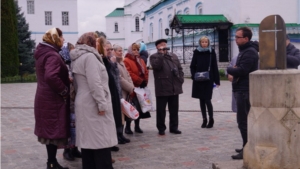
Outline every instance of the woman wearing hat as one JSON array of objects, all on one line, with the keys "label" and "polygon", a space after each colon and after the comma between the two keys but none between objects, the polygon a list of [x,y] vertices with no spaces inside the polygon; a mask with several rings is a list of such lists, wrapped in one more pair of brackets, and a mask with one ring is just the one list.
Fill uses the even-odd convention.
[{"label": "woman wearing hat", "polygon": [[61,166],[57,161],[56,157],[57,151],[57,147],[60,146],[66,145],[69,135],[70,127],[69,116],[70,118],[69,95],[69,82],[68,69],[59,53],[58,53],[63,45],[64,37],[63,39],[62,31],[58,28],[52,28],[46,32],[46,33],[43,37],[43,42],[38,45],[34,54],[37,79],[37,87],[34,106],[35,122],[35,135],[37,135],[39,142],[46,145],[47,152],[48,156],[47,169],[68,169]]}]

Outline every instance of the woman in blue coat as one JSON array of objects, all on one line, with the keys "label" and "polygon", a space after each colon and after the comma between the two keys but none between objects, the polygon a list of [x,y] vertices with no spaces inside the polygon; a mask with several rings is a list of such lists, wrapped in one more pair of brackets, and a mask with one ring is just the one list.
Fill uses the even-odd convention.
[{"label": "woman in blue coat", "polygon": [[[200,106],[203,119],[203,123],[201,127],[204,128],[212,128],[214,124],[213,113],[213,107],[211,102],[213,90],[213,87],[214,83],[218,86],[220,85],[220,81],[219,72],[218,68],[216,55],[215,50],[211,48],[209,38],[205,36],[202,36],[199,41],[199,45],[195,51],[194,49],[192,61],[190,65],[190,69],[193,81],[192,92],[192,97],[194,98],[198,98],[200,102]],[[194,77],[196,72],[206,72],[204,71],[209,71],[209,80],[205,81],[196,81]],[[209,118],[209,123],[207,119],[206,109],[207,107]]]}]

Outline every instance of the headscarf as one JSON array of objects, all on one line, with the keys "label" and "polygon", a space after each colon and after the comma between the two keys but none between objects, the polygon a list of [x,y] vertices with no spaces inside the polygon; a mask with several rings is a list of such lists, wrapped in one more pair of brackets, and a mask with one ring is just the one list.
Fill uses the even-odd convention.
[{"label": "headscarf", "polygon": [[128,54],[130,54],[133,60],[134,59],[135,60],[139,69],[141,74],[144,75],[145,74],[145,70],[142,64],[141,63],[140,57],[138,56],[134,56],[132,48],[132,45],[136,44],[137,43],[133,43],[133,44],[128,47]]},{"label": "headscarf", "polygon": [[140,48],[139,53],[142,51],[146,51],[147,50],[146,46],[142,41],[140,44]]},{"label": "headscarf", "polygon": [[89,33],[85,33],[78,39],[77,44],[85,44],[91,47],[97,48],[96,47],[96,38],[98,37],[97,34],[96,34],[93,32],[87,32]]},{"label": "headscarf", "polygon": [[71,60],[70,57],[70,53],[68,52],[70,52],[68,47],[68,43],[66,42],[65,42],[62,47],[60,52],[59,53],[64,59],[66,61],[70,61]]},{"label": "headscarf", "polygon": [[43,36],[43,41],[56,46],[60,48],[64,45],[63,44],[60,39],[59,35],[56,28],[55,27],[51,29],[46,32]]}]

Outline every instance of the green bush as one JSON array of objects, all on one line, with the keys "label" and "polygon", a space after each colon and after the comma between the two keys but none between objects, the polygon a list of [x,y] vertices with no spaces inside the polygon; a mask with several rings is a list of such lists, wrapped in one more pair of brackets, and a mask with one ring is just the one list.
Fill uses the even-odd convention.
[{"label": "green bush", "polygon": [[37,82],[36,74],[25,74],[22,76],[10,76],[1,78],[1,83],[20,83],[33,82]]}]

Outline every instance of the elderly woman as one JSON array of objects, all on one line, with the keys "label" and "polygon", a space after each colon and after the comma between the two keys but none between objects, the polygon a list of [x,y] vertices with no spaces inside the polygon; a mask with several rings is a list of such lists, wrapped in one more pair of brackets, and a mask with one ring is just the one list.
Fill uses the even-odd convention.
[{"label": "elderly woman", "polygon": [[81,147],[82,157],[82,169],[100,169],[104,168],[108,169],[112,169],[112,160],[110,148],[118,143],[117,142],[115,123],[113,115],[110,91],[108,85],[108,75],[103,61],[96,48],[96,36],[93,32],[89,32],[82,35],[77,42],[74,50],[70,52],[72,62],[71,63],[72,71],[74,78],[74,83],[76,94],[75,104],[76,122],[76,146]]},{"label": "elderly woman", "polygon": [[68,69],[60,55],[58,53],[63,45],[64,37],[63,39],[62,31],[58,28],[52,28],[46,32],[46,33],[43,37],[43,42],[38,45],[34,54],[37,79],[37,87],[34,106],[35,122],[35,135],[37,135],[39,142],[46,145],[47,152],[48,156],[47,169],[69,169],[67,168],[63,168],[57,161],[56,157],[57,151],[57,147],[60,146],[66,145],[69,134],[69,125],[70,127],[69,118],[70,114],[69,103],[69,84]]},{"label": "elderly woman", "polygon": [[[127,96],[133,93],[134,89],[133,81],[132,80],[127,70],[123,61],[123,52],[122,47],[118,45],[114,45],[113,47],[114,51],[114,54],[116,58],[117,64],[120,74],[120,83],[122,91],[122,96],[126,101]],[[129,143],[130,141],[130,140],[124,137],[123,133],[125,118],[127,122],[129,120],[123,113],[122,116],[122,123],[121,138],[124,142]]]},{"label": "elderly woman", "polygon": [[[146,67],[145,63],[141,57],[140,59],[139,50],[139,45],[135,43],[132,44],[132,45],[128,47],[128,52],[125,57],[124,62],[125,66],[131,77],[134,85],[136,87],[144,88],[147,86],[148,80],[148,70]],[[139,118],[134,121],[135,123],[135,132],[139,133],[143,133],[143,132],[140,127],[139,122],[140,122],[140,118],[147,118],[151,117],[149,112],[143,113],[141,109],[136,95],[135,96],[134,92],[132,96],[131,94],[132,100],[135,104],[137,109],[138,110],[140,115]],[[133,134],[130,127],[132,121],[128,120],[126,122],[125,133],[128,134]]]}]

